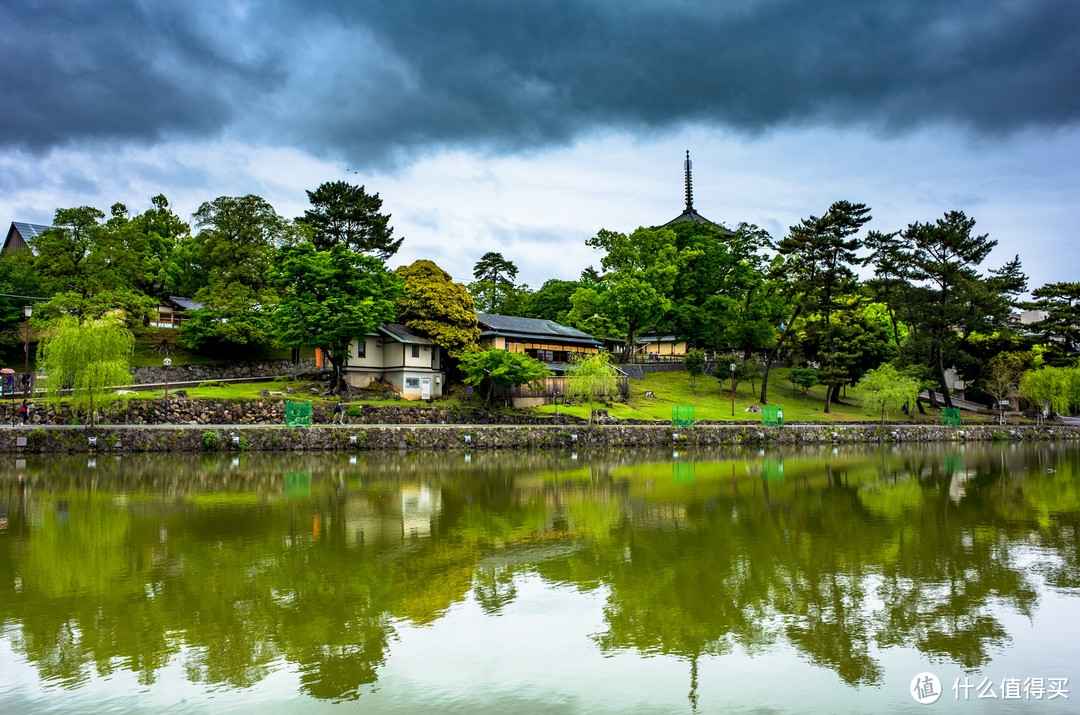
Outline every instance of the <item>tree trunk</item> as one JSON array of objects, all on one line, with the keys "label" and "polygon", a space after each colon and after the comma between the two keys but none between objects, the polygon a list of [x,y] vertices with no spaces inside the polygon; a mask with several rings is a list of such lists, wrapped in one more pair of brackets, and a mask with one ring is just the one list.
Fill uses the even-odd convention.
[{"label": "tree trunk", "polygon": [[334,395],[342,395],[349,394],[349,387],[344,379],[343,370],[344,358],[327,352],[327,359],[331,362],[332,368],[330,384],[327,390],[327,394]]},{"label": "tree trunk", "polygon": [[830,408],[832,399],[832,395],[835,389],[834,385],[826,385],[825,403],[823,412],[826,414],[830,413]]},{"label": "tree trunk", "polygon": [[939,350],[938,357],[938,378],[945,407],[952,408],[953,404],[946,384],[945,371],[941,352]]},{"label": "tree trunk", "polygon": [[763,405],[767,404],[767,395],[769,371],[773,362],[776,358],[780,348],[793,326],[795,321],[802,310],[801,304],[793,313],[787,326],[774,346],[766,354],[764,371],[762,377],[762,388],[759,401]]}]

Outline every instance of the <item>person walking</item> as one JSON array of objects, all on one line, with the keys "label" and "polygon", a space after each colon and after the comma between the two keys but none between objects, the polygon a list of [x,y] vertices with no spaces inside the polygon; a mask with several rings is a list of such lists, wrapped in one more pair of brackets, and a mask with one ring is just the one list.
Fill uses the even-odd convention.
[{"label": "person walking", "polygon": [[339,401],[334,411],[332,422],[339,424],[344,424],[344,412],[343,403]]},{"label": "person walking", "polygon": [[30,407],[28,402],[25,398],[21,405],[19,410],[23,425],[25,425],[27,421],[29,415],[29,411]]}]

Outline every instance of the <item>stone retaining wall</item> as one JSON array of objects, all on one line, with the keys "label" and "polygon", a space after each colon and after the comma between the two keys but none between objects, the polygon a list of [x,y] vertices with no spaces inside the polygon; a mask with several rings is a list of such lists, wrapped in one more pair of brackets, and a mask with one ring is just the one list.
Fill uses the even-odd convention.
[{"label": "stone retaining wall", "polygon": [[19,453],[203,451],[207,452],[337,450],[388,450],[601,449],[616,447],[670,447],[887,442],[918,442],[1015,440],[1019,441],[1080,440],[1080,427],[1018,427],[1009,429],[987,426],[958,428],[914,426],[832,426],[797,428],[778,428],[731,426],[676,428],[669,426],[577,426],[493,426],[379,427],[323,427],[305,428],[237,427],[210,429],[172,427],[160,428],[20,429],[0,431],[0,452]]},{"label": "stone retaining wall", "polygon": [[[316,370],[314,359],[301,359],[298,366],[287,360],[275,360],[214,364],[199,364],[172,366],[168,369],[168,379],[170,383],[262,377],[307,373]],[[164,366],[144,366],[130,368],[134,384],[150,384],[165,383],[166,374]]]},{"label": "stone retaining wall", "polygon": [[[347,424],[390,424],[413,425],[440,424],[497,424],[520,425],[586,423],[584,419],[563,414],[556,416],[545,413],[517,412],[496,412],[479,409],[388,402],[384,405],[350,405],[353,414],[346,415]],[[285,420],[285,399],[274,397],[253,401],[245,400],[223,401],[169,398],[167,423],[175,425],[231,424],[246,425],[283,425]],[[159,425],[166,424],[166,400],[131,399],[117,401],[99,411],[99,424]],[[69,405],[64,403],[59,406],[36,404],[32,409],[27,425],[38,426],[82,424],[82,419],[73,414]],[[334,403],[313,402],[313,424],[330,424],[333,420]],[[11,424],[12,405],[7,400],[0,404],[0,425]],[[287,399],[306,402],[311,396],[298,393]],[[16,411],[20,402],[15,403]]]}]

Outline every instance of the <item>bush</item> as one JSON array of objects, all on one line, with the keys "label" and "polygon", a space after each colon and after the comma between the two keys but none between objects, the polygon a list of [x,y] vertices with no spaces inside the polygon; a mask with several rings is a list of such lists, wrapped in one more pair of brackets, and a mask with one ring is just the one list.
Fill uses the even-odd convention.
[{"label": "bush", "polygon": [[350,405],[347,409],[347,415],[354,417],[361,416],[364,408],[360,405]]},{"label": "bush", "polygon": [[295,377],[291,375],[285,375],[279,376],[274,378],[273,382],[295,382]]},{"label": "bush", "polygon": [[227,385],[223,381],[211,380],[203,382],[198,385],[200,388],[207,387],[223,387]]},{"label": "bush", "polygon": [[219,438],[216,432],[210,431],[204,431],[202,435],[202,440],[204,449],[209,450],[213,450],[217,449],[219,442]]},{"label": "bush", "polygon": [[27,435],[27,445],[35,448],[43,445],[45,441],[46,435],[45,430],[41,428],[34,428]]}]

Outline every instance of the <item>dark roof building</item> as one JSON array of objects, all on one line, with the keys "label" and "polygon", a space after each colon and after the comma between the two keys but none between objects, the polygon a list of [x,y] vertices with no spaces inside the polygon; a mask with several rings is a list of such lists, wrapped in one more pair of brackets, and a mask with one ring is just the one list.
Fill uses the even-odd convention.
[{"label": "dark roof building", "polygon": [[477,313],[477,321],[481,330],[481,341],[498,337],[505,338],[512,342],[533,342],[556,343],[569,346],[579,346],[583,348],[599,348],[601,343],[592,336],[574,328],[561,325],[550,320]]},{"label": "dark roof building", "polygon": [[388,323],[383,325],[378,329],[380,333],[386,334],[401,343],[406,344],[429,345],[435,345],[434,341],[427,337],[419,334],[411,330],[403,324],[397,323]]},{"label": "dark roof building", "polygon": [[28,244],[29,240],[46,230],[52,228],[51,226],[21,222],[12,222],[3,245],[2,252],[16,252],[30,248]]}]

